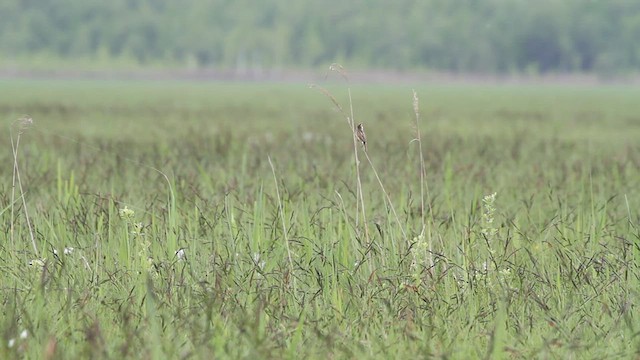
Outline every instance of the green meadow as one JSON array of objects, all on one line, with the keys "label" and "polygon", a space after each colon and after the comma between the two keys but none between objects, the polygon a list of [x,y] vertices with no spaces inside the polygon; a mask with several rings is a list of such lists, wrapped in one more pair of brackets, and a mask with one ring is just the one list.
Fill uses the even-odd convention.
[{"label": "green meadow", "polygon": [[[449,85],[441,84],[351,85],[336,80],[320,84],[325,90],[298,84],[91,80],[0,80],[0,117],[4,122],[0,174],[0,341],[0,358],[64,359],[355,358],[531,359],[636,358],[640,355],[640,324],[637,313],[640,277],[640,87],[617,85]],[[351,117],[366,127],[367,151],[354,140]]]}]

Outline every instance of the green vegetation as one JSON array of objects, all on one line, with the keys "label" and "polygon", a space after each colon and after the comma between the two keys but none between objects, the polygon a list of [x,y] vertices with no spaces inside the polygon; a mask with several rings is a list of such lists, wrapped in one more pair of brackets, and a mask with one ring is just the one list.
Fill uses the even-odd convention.
[{"label": "green vegetation", "polygon": [[[366,125],[369,157],[357,146],[365,221],[359,205],[352,134],[344,116],[322,92],[299,85],[162,82],[23,81],[0,82],[0,112],[6,123],[0,172],[0,255],[2,312],[0,358],[18,358],[275,358],[630,358],[639,355],[638,288],[640,178],[638,174],[640,126],[640,89],[628,87],[518,86],[419,86],[421,144],[417,141],[411,88],[401,87],[352,86],[355,120]],[[14,144],[19,137],[17,162],[26,208],[18,186],[12,196],[13,163],[8,128],[12,122]],[[347,113],[349,108],[346,86],[334,83],[326,86]],[[26,215],[28,211],[38,254],[34,251]],[[33,124],[14,122],[25,114],[33,116]],[[423,150],[425,174],[421,183],[420,145]]]},{"label": "green vegetation", "polygon": [[291,67],[310,68],[337,61],[352,67],[485,73],[597,72],[603,74],[637,71],[640,67],[640,2],[632,0],[544,0],[534,1],[512,0],[445,0],[345,1],[337,0],[292,2],[287,0],[249,1],[209,0],[117,0],[109,1],[87,0],[1,0],[0,5],[0,58],[2,67],[21,68],[133,68],[142,66],[232,69],[243,71],[283,70]]}]

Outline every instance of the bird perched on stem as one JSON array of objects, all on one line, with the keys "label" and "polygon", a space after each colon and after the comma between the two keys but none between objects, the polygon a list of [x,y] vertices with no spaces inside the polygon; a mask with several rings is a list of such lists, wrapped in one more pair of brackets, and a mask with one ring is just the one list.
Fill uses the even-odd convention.
[{"label": "bird perched on stem", "polygon": [[356,132],[356,136],[359,141],[363,144],[365,152],[367,151],[367,141],[366,136],[364,131],[364,127],[362,123],[361,123],[357,125]]}]

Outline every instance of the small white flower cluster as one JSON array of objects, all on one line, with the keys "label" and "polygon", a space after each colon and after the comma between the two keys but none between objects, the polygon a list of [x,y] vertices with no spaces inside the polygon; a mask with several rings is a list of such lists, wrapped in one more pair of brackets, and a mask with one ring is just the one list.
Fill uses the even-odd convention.
[{"label": "small white flower cluster", "polygon": [[[46,258],[38,258],[29,261],[28,265],[33,268],[38,270],[42,270],[46,264],[47,260]],[[75,251],[75,247],[65,247],[62,252],[65,256],[67,256],[71,255]],[[58,250],[54,248],[52,251],[55,257],[59,255],[59,251]]]},{"label": "small white flower cluster", "polygon": [[494,193],[486,196],[483,199],[484,208],[482,233],[490,244],[497,233],[497,229],[494,224],[494,217],[496,209],[495,206],[495,201],[497,193],[495,191]]},{"label": "small white flower cluster", "polygon": [[420,234],[420,235],[413,238],[413,242],[414,244],[411,249],[411,253],[413,258],[410,267],[416,280],[419,280],[423,268],[428,266],[428,245],[425,239],[424,233]]},{"label": "small white flower cluster", "polygon": [[29,262],[29,266],[33,267],[39,270],[43,270],[41,269],[44,268],[46,260],[47,259],[44,258],[40,259],[34,259],[30,261]]},{"label": "small white flower cluster", "polygon": [[505,268],[497,269],[497,271],[493,270],[487,263],[488,262],[483,262],[481,268],[475,271],[473,277],[473,282],[477,285],[483,285],[489,288],[494,288],[497,281],[505,289],[507,289],[513,292],[519,292],[518,288],[511,285],[513,278],[511,268]]},{"label": "small white flower cluster", "polygon": [[178,261],[182,261],[186,260],[186,256],[185,249],[183,248],[178,249],[180,250],[175,251],[175,255]]},{"label": "small white flower cluster", "polygon": [[[19,340],[26,340],[28,337],[28,332],[25,328],[19,335]],[[8,345],[7,343],[8,348],[13,348],[15,345],[17,340],[15,339],[17,338],[10,338],[8,341]]]},{"label": "small white flower cluster", "polygon": [[119,209],[119,215],[121,219],[129,221],[133,221],[135,215],[135,211],[131,209],[129,209],[125,204],[125,207],[121,209]]},{"label": "small white flower cluster", "polygon": [[132,226],[131,235],[136,236],[142,236],[146,235],[143,233],[144,225],[142,222],[135,222],[135,211],[128,208],[125,204],[125,208],[119,209],[118,213],[120,218]]},{"label": "small white flower cluster", "polygon": [[[65,247],[63,250],[63,254],[66,255],[71,255],[74,251],[75,249],[72,247]],[[58,251],[57,249],[53,249],[53,251],[54,255],[58,255]]]},{"label": "small white flower cluster", "polygon": [[261,261],[260,254],[258,253],[254,253],[253,256],[253,261],[256,266],[258,266],[261,271],[264,270],[265,264],[266,266],[266,261],[262,260]]},{"label": "small white flower cluster", "polygon": [[144,227],[144,225],[142,222],[138,222],[136,223],[132,223],[133,230],[131,231],[131,235],[136,236],[141,235],[139,236],[143,236],[146,235],[142,231]]}]

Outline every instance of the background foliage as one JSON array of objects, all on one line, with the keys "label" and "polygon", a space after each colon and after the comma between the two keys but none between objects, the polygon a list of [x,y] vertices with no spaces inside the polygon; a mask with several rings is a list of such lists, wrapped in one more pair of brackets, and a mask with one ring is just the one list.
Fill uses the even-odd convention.
[{"label": "background foliage", "polygon": [[338,61],[351,67],[399,69],[431,69],[456,72],[527,73],[552,72],[597,72],[606,74],[637,70],[640,63],[640,2],[629,0],[594,1],[584,0],[542,1],[498,0],[436,0],[304,1],[270,0],[266,1],[188,0],[101,1],[97,0],[1,0],[0,5],[0,58],[12,60],[11,66],[21,66],[57,59],[74,63],[142,65],[230,68],[235,69],[276,69],[288,67],[312,67]]}]

